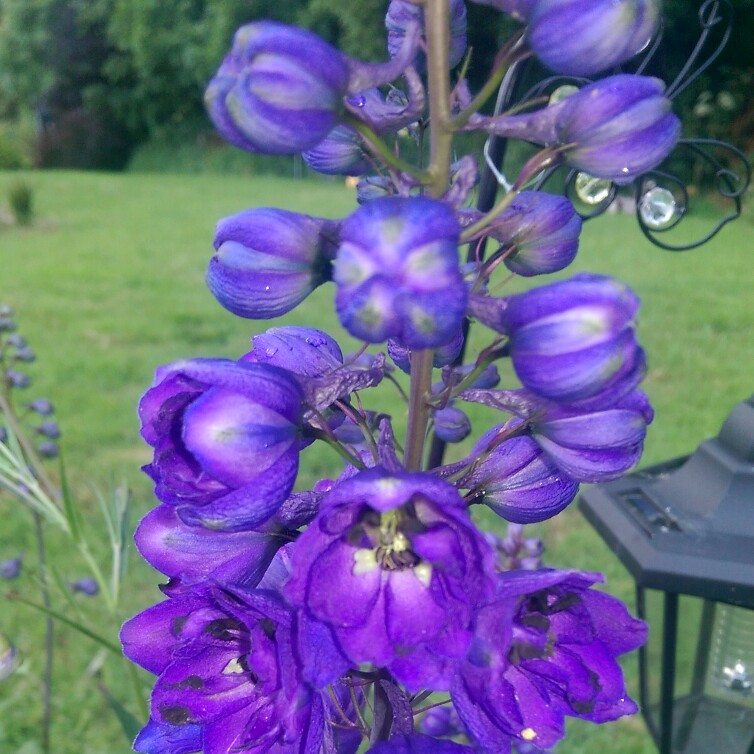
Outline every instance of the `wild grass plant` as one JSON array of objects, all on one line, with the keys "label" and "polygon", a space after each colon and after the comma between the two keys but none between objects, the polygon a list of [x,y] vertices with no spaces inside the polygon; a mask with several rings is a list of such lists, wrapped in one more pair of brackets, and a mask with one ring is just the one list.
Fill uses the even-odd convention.
[{"label": "wild grass plant", "polygon": [[[1,298],[13,305],[40,359],[30,370],[36,392],[54,400],[64,436],[63,446],[69,481],[98,558],[106,557],[105,535],[94,515],[98,504],[90,482],[104,488],[113,479],[132,487],[136,519],[150,507],[151,488],[137,469],[150,458],[138,435],[135,407],[157,365],[190,355],[237,357],[247,350],[249,336],[275,323],[246,322],[227,317],[206,289],[201,274],[209,257],[215,220],[248,207],[284,204],[295,211],[333,217],[346,215],[355,205],[353,193],[342,184],[248,177],[90,174],[55,172],[35,175],[38,222],[30,232],[8,227],[0,230]],[[610,274],[625,280],[641,297],[640,334],[649,356],[650,370],[644,385],[656,409],[656,418],[647,439],[644,463],[652,463],[691,451],[700,440],[716,433],[729,409],[753,391],[754,344],[750,336],[754,308],[751,265],[752,227],[744,221],[728,226],[717,238],[697,251],[674,254],[658,250],[642,237],[631,216],[608,216],[586,225],[574,269]],[[53,750],[62,754],[129,751],[114,714],[96,687],[98,672],[114,695],[136,712],[117,658],[103,659],[97,646],[71,629],[60,629],[56,635],[52,732]],[[22,658],[21,669],[0,683],[0,751],[34,753],[38,739],[43,617],[26,606],[2,601],[0,632],[13,640]],[[547,547],[547,564],[605,571],[608,591],[630,601],[632,582],[573,507],[553,523],[536,527]],[[639,718],[600,728],[575,725],[558,751],[591,754],[609,745],[616,753],[637,754],[653,751]],[[38,583],[32,566],[33,532],[28,514],[8,498],[0,497],[0,561],[25,552],[25,569],[13,588],[36,599]],[[342,334],[330,306],[332,290],[325,285],[286,321]],[[123,618],[147,606],[160,576],[135,560],[122,599]],[[87,565],[72,552],[68,539],[49,533],[49,559],[65,578],[83,576]],[[336,467],[335,456],[303,456],[305,485]],[[94,598],[77,606],[92,624],[104,625],[102,605]],[[701,215],[683,221],[697,236],[712,217]],[[0,173],[0,195],[4,195],[16,176]]]}]

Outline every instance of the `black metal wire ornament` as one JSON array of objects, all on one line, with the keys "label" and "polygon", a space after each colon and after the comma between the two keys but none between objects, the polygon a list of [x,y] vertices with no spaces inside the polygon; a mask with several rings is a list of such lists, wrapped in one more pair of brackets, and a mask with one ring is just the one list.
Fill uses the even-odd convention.
[{"label": "black metal wire ornament", "polygon": [[[703,245],[717,234],[723,226],[740,216],[743,197],[751,181],[751,167],[745,154],[729,143],[709,138],[682,139],[664,164],[680,164],[693,176],[703,172],[711,176],[718,203],[725,204],[724,214],[703,237],[688,242],[675,240],[669,235],[688,214],[691,193],[685,180],[669,170],[656,169],[640,176],[633,182],[633,204],[641,232],[657,247],[671,251],[684,251]],[[730,38],[733,21],[733,10],[730,0],[704,0],[698,11],[700,35],[690,55],[666,91],[666,97],[676,98],[717,59]],[[601,215],[624,196],[611,181],[597,178],[581,171],[556,167],[543,171],[528,188],[538,190],[554,184],[570,198],[581,217],[588,220]],[[514,105],[537,101],[555,101],[592,82],[589,78],[554,75],[541,79],[520,98],[511,96],[523,75],[524,67],[520,66],[502,82],[495,115]],[[505,138],[493,136],[487,140],[484,151],[485,163],[479,195],[479,209],[490,204],[499,186],[509,191],[510,185],[503,170],[505,150]],[[636,73],[643,73],[662,44],[662,27],[636,67]]]}]

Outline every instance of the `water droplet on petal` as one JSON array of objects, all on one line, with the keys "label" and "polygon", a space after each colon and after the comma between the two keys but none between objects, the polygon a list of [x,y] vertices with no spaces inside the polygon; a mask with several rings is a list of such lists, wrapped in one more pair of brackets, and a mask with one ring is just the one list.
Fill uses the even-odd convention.
[{"label": "water droplet on petal", "polygon": [[606,200],[610,193],[612,183],[608,180],[595,177],[586,173],[581,172],[577,174],[575,181],[575,193],[580,200],[589,205],[596,205]]},{"label": "water droplet on petal", "polygon": [[357,107],[361,108],[365,106],[366,102],[366,98],[362,95],[356,95],[348,99],[349,104],[353,106],[353,107]]},{"label": "water droplet on petal", "polygon": [[558,87],[551,93],[549,100],[549,104],[556,104],[560,102],[580,90],[577,86],[566,84]]},{"label": "water droplet on petal", "polygon": [[670,226],[678,217],[680,210],[672,192],[665,188],[656,186],[644,193],[639,201],[639,213],[642,220],[648,228],[655,230],[661,230]]}]

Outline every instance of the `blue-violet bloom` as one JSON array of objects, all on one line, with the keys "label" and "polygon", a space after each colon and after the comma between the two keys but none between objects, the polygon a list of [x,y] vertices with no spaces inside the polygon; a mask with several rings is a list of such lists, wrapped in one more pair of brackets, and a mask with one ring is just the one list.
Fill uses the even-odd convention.
[{"label": "blue-violet bloom", "polygon": [[298,539],[293,554],[293,576],[284,589],[287,597],[315,620],[329,628],[348,659],[357,665],[367,661],[386,668],[411,692],[424,688],[447,691],[455,664],[465,653],[470,639],[469,626],[476,604],[490,593],[495,554],[470,520],[465,504],[453,486],[428,474],[406,472],[391,474],[376,466],[336,485],[324,499],[318,516]]},{"label": "blue-violet bloom", "polygon": [[506,299],[502,313],[502,330],[508,334],[511,359],[517,375],[527,389],[548,399],[572,403],[589,398],[620,383],[631,389],[644,374],[645,357],[635,337],[634,322],[640,299],[624,284],[609,277],[586,274],[579,274],[570,279],[533,289]]},{"label": "blue-violet bloom", "polygon": [[253,364],[220,359],[190,359],[159,368],[154,383],[141,400],[139,407],[143,438],[155,449],[153,462],[143,469],[155,482],[155,495],[163,502],[176,506],[179,515],[185,523],[232,531],[255,528],[272,516],[291,491],[298,470],[298,452],[301,427],[301,394],[296,382],[283,370],[263,364]]},{"label": "blue-violet bloom", "polygon": [[341,228],[341,244],[334,263],[333,278],[337,286],[336,309],[341,322],[349,333],[368,342],[380,342],[393,337],[409,348],[425,349],[441,346],[453,338],[459,329],[465,312],[467,290],[459,268],[457,247],[460,229],[454,213],[447,205],[428,197],[376,199],[362,206],[345,220]]},{"label": "blue-violet bloom", "polygon": [[646,640],[646,624],[630,616],[622,603],[609,595],[590,589],[592,585],[603,580],[600,574],[543,569],[536,571],[510,571],[499,575],[497,594],[476,616],[474,641],[467,658],[455,680],[451,694],[454,705],[473,739],[485,751],[498,751],[501,733],[544,748],[552,747],[564,734],[564,717],[568,715],[602,723],[637,711],[636,705],[627,695],[621,670],[616,657],[639,647]]},{"label": "blue-violet bloom", "polygon": [[[277,594],[269,591],[249,591],[237,588],[209,587],[159,603],[126,622],[121,631],[124,652],[128,658],[158,676],[151,702],[152,725],[171,726],[178,729],[174,737],[182,745],[181,730],[186,731],[184,739],[195,741],[200,735],[203,751],[209,754],[226,754],[232,750],[258,754],[275,750],[297,752],[318,751],[322,741],[324,708],[321,700],[303,681],[293,634],[293,615]],[[159,754],[174,754],[175,750],[164,743]]]},{"label": "blue-violet bloom", "polygon": [[634,74],[619,74],[602,79],[585,87],[556,103],[539,110],[519,115],[503,115],[491,118],[477,116],[471,120],[467,130],[482,128],[490,133],[511,138],[520,138],[559,149],[560,158],[567,164],[596,177],[607,179],[619,184],[628,184],[663,161],[676,145],[681,131],[680,121],[671,111],[671,101],[664,96],[665,85],[658,79]]}]

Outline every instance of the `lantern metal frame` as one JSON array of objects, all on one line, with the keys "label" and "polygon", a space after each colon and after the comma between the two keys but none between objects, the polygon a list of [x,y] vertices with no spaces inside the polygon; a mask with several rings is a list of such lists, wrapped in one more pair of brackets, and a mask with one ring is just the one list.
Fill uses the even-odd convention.
[{"label": "lantern metal frame", "polygon": [[[658,719],[654,717],[650,701],[648,654],[646,646],[639,651],[640,701],[647,725],[662,754],[687,750],[674,747],[674,743],[686,747],[695,716],[717,706],[717,714],[725,714],[725,703],[705,696],[703,687],[717,604],[754,610],[754,396],[736,406],[726,419],[718,436],[703,442],[694,453],[582,491],[579,502],[581,511],[635,579],[638,617],[647,617],[646,592],[651,589],[663,592],[662,660]],[[679,621],[679,598],[684,595],[703,599],[699,637],[689,695],[674,699]],[[746,754],[754,754],[754,707],[750,712],[751,735]]]}]

